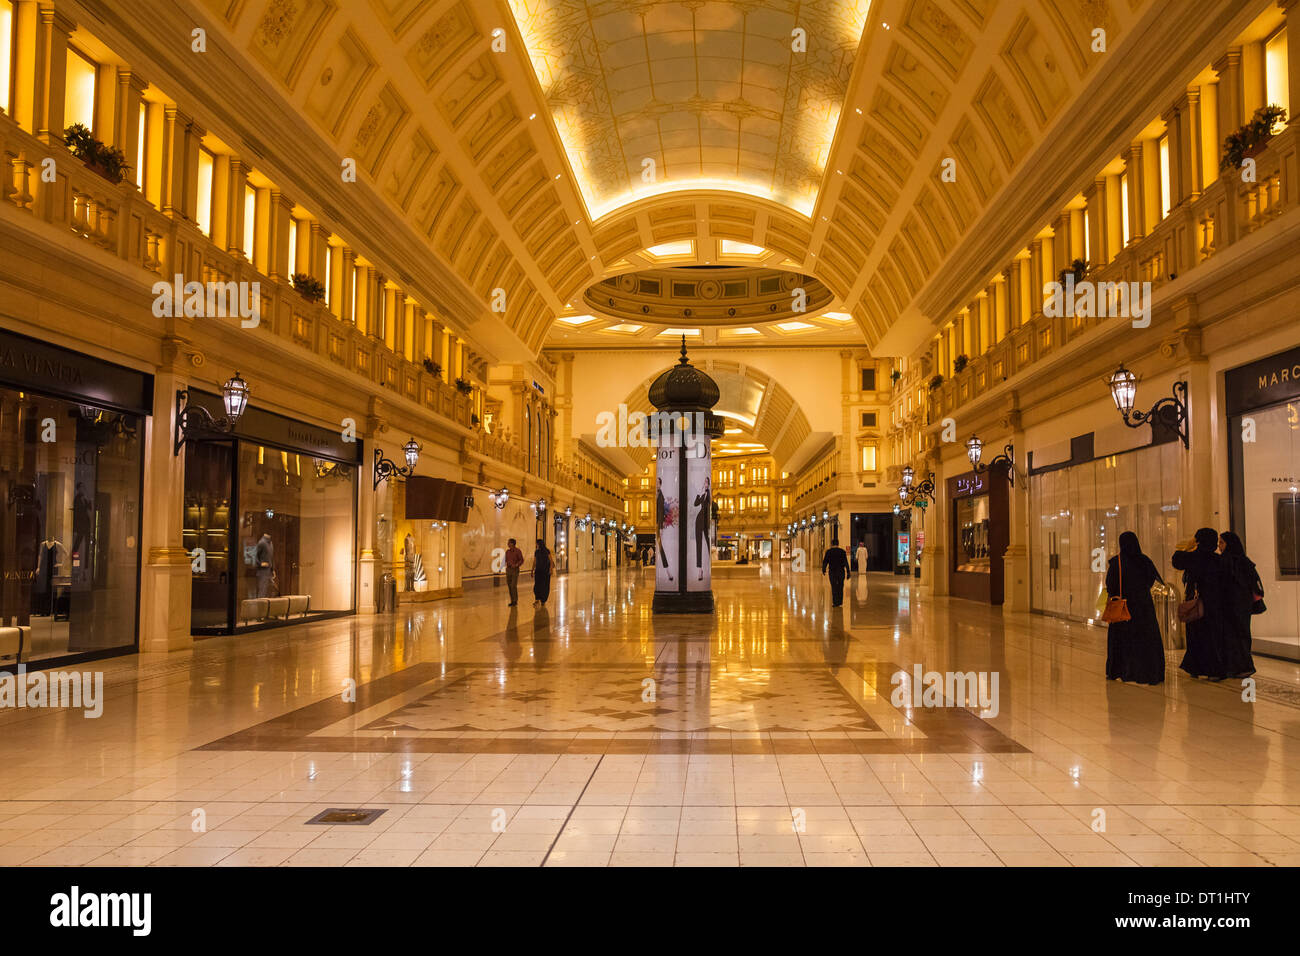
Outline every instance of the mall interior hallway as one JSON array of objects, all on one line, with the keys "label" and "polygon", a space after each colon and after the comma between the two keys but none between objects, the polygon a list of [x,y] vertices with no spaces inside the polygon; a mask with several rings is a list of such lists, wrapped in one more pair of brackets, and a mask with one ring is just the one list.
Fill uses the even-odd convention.
[{"label": "mall interior hallway", "polygon": [[[1300,666],[1261,658],[1257,702],[1243,703],[1240,687],[1196,682],[1180,672],[1172,651],[1165,685],[1150,688],[1104,681],[1105,631],[954,599],[919,597],[911,581],[882,573],[854,580],[842,609],[832,609],[823,577],[762,567],[745,574],[722,569],[715,575],[716,617],[651,616],[652,569],[630,568],[559,576],[548,609],[522,605],[507,609],[504,589],[487,589],[395,614],[346,618],[198,642],[192,651],[103,661],[106,698],[102,718],[65,710],[0,710],[0,865],[168,864],[191,865],[1013,865],[1300,865]],[[997,714],[981,717],[977,709],[896,707],[891,702],[891,676],[919,664],[926,670],[998,673]],[[368,826],[307,824],[322,809],[361,807],[386,811]],[[343,699],[354,678],[357,701]]]}]

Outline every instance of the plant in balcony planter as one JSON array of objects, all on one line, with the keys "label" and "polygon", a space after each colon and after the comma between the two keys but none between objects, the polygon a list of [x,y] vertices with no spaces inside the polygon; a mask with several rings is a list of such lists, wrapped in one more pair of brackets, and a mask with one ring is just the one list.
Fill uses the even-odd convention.
[{"label": "plant in balcony planter", "polygon": [[472,426],[477,427],[479,424],[480,420],[478,415],[472,412],[471,417]]},{"label": "plant in balcony planter", "polygon": [[891,383],[897,383],[901,379],[902,375],[901,370],[895,369],[891,371],[890,377]]},{"label": "plant in balcony planter", "polygon": [[1279,105],[1271,104],[1255,110],[1250,122],[1228,135],[1223,144],[1224,153],[1220,165],[1221,173],[1240,167],[1244,159],[1256,156],[1265,146],[1272,136],[1274,126],[1286,119],[1286,110]]},{"label": "plant in balcony planter", "polygon": [[934,375],[929,381],[929,389],[934,390],[940,387],[944,381],[944,376],[940,375]]},{"label": "plant in balcony planter", "polygon": [[454,382],[456,389],[463,394],[467,395],[472,393],[473,387],[471,382],[463,378],[457,378]]},{"label": "plant in balcony planter", "polygon": [[423,361],[423,367],[428,373],[436,377],[441,375],[442,368],[440,364],[426,357]]},{"label": "plant in balcony planter", "polygon": [[325,288],[320,281],[305,273],[296,273],[291,276],[291,281],[294,288],[303,298],[310,302],[318,302],[323,300],[325,296]]},{"label": "plant in balcony planter", "polygon": [[1072,276],[1073,280],[1076,285],[1084,280],[1088,270],[1088,264],[1086,260],[1080,258],[1076,258],[1070,263],[1069,267],[1063,270],[1059,274],[1058,279],[1063,288],[1066,285],[1066,276]]},{"label": "plant in balcony planter", "polygon": [[121,150],[115,147],[110,147],[95,138],[90,130],[82,124],[73,124],[65,129],[65,143],[74,156],[79,159],[92,171],[115,184],[122,183],[130,169]]},{"label": "plant in balcony planter", "polygon": [[954,374],[960,374],[967,367],[969,360],[967,355],[963,354],[958,354],[953,361],[953,366]]}]

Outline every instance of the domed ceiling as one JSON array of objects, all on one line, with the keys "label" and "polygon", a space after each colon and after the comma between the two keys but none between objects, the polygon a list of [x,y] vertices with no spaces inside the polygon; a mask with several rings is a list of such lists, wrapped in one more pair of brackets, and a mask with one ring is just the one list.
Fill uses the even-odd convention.
[{"label": "domed ceiling", "polygon": [[812,213],[832,145],[869,7],[869,0],[806,0],[802,2],[746,3],[687,0],[629,3],[618,0],[510,0],[510,5],[590,215],[594,220],[634,200],[686,189],[709,189],[763,196],[807,216]]}]

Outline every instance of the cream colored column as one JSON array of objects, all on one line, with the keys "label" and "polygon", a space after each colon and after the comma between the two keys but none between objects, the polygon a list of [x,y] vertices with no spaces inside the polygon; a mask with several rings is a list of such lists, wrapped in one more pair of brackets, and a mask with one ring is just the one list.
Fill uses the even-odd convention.
[{"label": "cream colored column", "polygon": [[1279,4],[1284,13],[1287,27],[1288,94],[1289,98],[1288,125],[1297,125],[1296,115],[1300,108],[1300,0],[1280,0]]},{"label": "cream colored column", "polygon": [[[1198,320],[1196,304],[1192,298],[1185,298],[1173,303],[1175,327],[1183,329],[1180,344],[1186,351],[1188,364],[1186,376],[1187,389],[1189,449],[1182,455],[1182,530],[1188,537],[1201,526],[1219,527],[1222,516],[1214,511],[1214,461],[1212,404],[1215,388],[1215,377],[1201,346],[1201,330],[1195,324]],[[1166,375],[1148,377],[1149,390],[1139,387],[1138,407],[1144,410],[1160,398],[1172,393],[1171,384],[1177,374],[1175,369]]]},{"label": "cream colored column", "polygon": [[165,364],[155,371],[153,415],[149,423],[145,466],[143,526],[144,530],[140,616],[140,649],[142,653],[161,653],[192,648],[193,640],[190,632],[192,575],[190,555],[183,546],[184,463],[187,452],[183,447],[179,456],[174,455],[173,446],[176,423],[176,391],[186,386],[185,351],[173,340],[164,341]]},{"label": "cream colored column", "polygon": [[921,558],[921,592],[933,596],[945,596],[950,593],[949,560],[946,547],[948,512],[946,497],[945,470],[941,451],[935,451],[930,458],[922,460],[916,480],[920,481],[924,479],[928,470],[934,469],[935,477],[935,502],[925,509],[913,508],[913,547],[915,547],[916,527],[918,520],[924,527],[924,551]]},{"label": "cream colored column", "polygon": [[69,36],[76,28],[76,23],[61,10],[46,6],[39,9],[36,29],[35,86],[32,99],[34,135],[48,144],[62,144],[64,140],[64,118],[68,45]]},{"label": "cream colored column", "polygon": [[134,182],[142,160],[140,154],[140,137],[142,92],[148,84],[146,80],[138,74],[125,70],[116,70],[117,85],[116,108],[114,123],[116,144],[122,151],[131,170],[127,180]]},{"label": "cream colored column", "polygon": [[[266,264],[266,274],[273,279],[288,281],[296,270],[295,264],[288,261],[290,232],[294,227],[292,216],[293,202],[278,189],[270,189],[269,194],[268,215],[266,219],[265,230],[267,251]],[[301,249],[300,241],[297,246]]]},{"label": "cream colored column", "polygon": [[375,539],[376,514],[375,501],[377,493],[373,486],[373,469],[374,451],[380,434],[387,429],[381,415],[383,410],[382,401],[372,397],[363,435],[364,455],[359,470],[357,520],[357,574],[358,590],[356,602],[358,614],[375,614],[377,609],[377,578],[379,567]]},{"label": "cream colored column", "polygon": [[1031,527],[1028,478],[1024,472],[1027,453],[1024,433],[1022,427],[1018,395],[1013,393],[1010,399],[1011,406],[1005,416],[1005,424],[1011,429],[1009,439],[1014,451],[1016,475],[1014,485],[1008,489],[1009,499],[1008,517],[1009,521],[1008,547],[1004,553],[1004,611],[1027,613],[1030,609],[1030,568],[1029,547]]}]

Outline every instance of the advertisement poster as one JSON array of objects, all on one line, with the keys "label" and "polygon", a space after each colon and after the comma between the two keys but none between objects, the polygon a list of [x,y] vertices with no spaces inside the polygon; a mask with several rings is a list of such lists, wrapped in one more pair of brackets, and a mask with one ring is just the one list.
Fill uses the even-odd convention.
[{"label": "advertisement poster", "polygon": [[672,447],[661,447],[656,450],[656,482],[657,486],[656,509],[657,530],[656,575],[656,591],[676,591],[678,587],[677,571],[680,524],[679,475],[680,449]]},{"label": "advertisement poster", "polygon": [[684,450],[686,456],[688,499],[689,507],[685,509],[687,517],[684,526],[687,537],[687,591],[705,591],[711,588],[711,554],[710,549],[712,510],[711,467],[711,456],[708,442],[702,441]]}]

